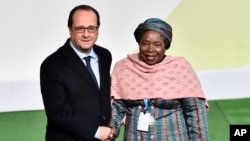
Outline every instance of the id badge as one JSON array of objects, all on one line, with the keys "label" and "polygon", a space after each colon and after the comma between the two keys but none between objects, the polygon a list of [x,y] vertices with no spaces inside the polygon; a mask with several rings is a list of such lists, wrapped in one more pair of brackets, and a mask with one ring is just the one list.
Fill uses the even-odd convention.
[{"label": "id badge", "polygon": [[153,116],[150,116],[149,126],[150,125],[155,125],[156,123],[156,122]]},{"label": "id badge", "polygon": [[142,111],[139,116],[138,124],[137,129],[137,130],[144,131],[148,131],[150,120],[150,113],[145,113],[145,115]]}]

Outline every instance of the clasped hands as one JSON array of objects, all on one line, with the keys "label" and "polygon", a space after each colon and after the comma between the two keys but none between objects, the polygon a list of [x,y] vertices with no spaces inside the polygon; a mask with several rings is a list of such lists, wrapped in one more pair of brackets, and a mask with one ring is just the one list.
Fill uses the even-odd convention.
[{"label": "clasped hands", "polygon": [[100,126],[99,129],[98,139],[102,141],[111,141],[115,139],[116,137],[116,129],[114,128],[112,128],[104,126]]}]

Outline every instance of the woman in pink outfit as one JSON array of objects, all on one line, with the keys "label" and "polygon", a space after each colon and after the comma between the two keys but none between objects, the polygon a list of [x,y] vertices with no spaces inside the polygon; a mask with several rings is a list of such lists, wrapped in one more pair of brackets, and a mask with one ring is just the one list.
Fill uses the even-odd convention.
[{"label": "woman in pink outfit", "polygon": [[112,73],[111,90],[111,95],[113,99],[112,106],[112,119],[110,125],[116,129],[116,134],[118,137],[122,119],[126,116],[125,127],[124,141],[202,141],[209,141],[208,133],[207,114],[209,107],[196,74],[192,67],[186,59],[182,57],[173,56],[165,54],[165,51],[169,49],[172,39],[172,29],[170,25],[161,19],[155,18],[151,18],[138,25],[134,33],[135,38],[139,46],[139,53],[131,54],[125,58],[117,62]]}]

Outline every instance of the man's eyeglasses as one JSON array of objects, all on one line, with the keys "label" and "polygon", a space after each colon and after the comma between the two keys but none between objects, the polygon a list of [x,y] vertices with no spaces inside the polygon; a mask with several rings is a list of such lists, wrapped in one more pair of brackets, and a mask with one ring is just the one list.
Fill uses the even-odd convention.
[{"label": "man's eyeglasses", "polygon": [[91,33],[95,33],[98,29],[98,27],[94,26],[85,27],[81,26],[77,27],[73,27],[74,31],[78,33],[83,33],[85,30],[86,28],[88,32]]}]

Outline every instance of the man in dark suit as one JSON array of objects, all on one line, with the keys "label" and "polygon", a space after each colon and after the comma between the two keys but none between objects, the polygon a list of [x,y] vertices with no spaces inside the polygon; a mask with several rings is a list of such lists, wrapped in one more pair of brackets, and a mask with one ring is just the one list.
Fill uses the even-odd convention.
[{"label": "man in dark suit", "polygon": [[[40,81],[41,89],[45,110],[47,116],[46,141],[74,141],[79,140],[83,141],[106,140],[112,140],[112,129],[107,126],[111,117],[110,86],[110,70],[112,59],[110,51],[95,44],[99,33],[100,19],[99,14],[96,9],[88,5],[80,5],[71,10],[68,21],[68,26],[70,37],[63,46],[45,59],[41,65],[40,72]],[[95,75],[92,77],[90,72],[87,68],[87,63],[84,58],[90,55],[90,66]]]}]

